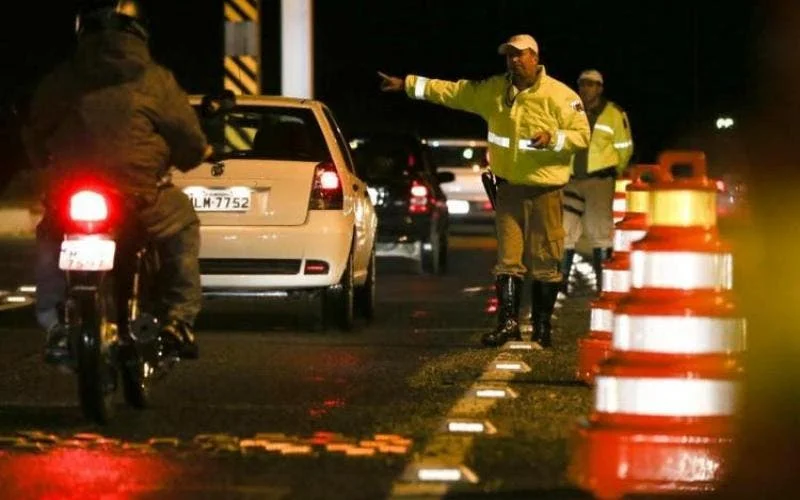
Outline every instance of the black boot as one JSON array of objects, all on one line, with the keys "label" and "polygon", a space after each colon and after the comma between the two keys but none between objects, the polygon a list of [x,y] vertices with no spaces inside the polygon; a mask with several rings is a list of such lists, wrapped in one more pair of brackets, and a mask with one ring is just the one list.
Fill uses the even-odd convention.
[{"label": "black boot", "polygon": [[159,337],[165,350],[167,355],[174,355],[182,359],[197,359],[199,356],[199,351],[194,333],[190,325],[182,321],[176,319],[172,319],[161,329]]},{"label": "black boot", "polygon": [[554,310],[560,284],[559,282],[545,282],[537,280],[533,282],[532,289],[534,310],[532,314],[534,330],[533,341],[539,343],[543,348],[547,348],[551,346],[551,333],[552,329],[551,322],[552,315]]},{"label": "black boot", "polygon": [[66,328],[62,324],[57,324],[51,328],[46,334],[46,341],[44,355],[45,362],[55,365],[67,364],[70,360],[69,340]]},{"label": "black boot", "polygon": [[497,316],[498,322],[497,326],[494,330],[483,335],[481,341],[483,345],[491,347],[497,347],[502,345],[509,340],[521,340],[521,335],[519,327],[519,310],[522,279],[509,275],[498,275],[495,282],[495,288],[498,300],[498,305]]},{"label": "black boot", "polygon": [[598,293],[602,291],[602,266],[605,261],[611,258],[612,252],[612,248],[593,248],[592,263],[596,278],[596,288]]},{"label": "black boot", "polygon": [[574,258],[575,254],[575,249],[565,249],[561,267],[562,276],[562,280],[560,286],[559,291],[565,295],[568,295],[569,283],[569,279]]}]

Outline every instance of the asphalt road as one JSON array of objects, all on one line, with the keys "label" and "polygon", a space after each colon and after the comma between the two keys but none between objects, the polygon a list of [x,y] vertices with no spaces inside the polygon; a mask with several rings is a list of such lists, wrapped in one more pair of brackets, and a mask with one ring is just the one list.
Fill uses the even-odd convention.
[{"label": "asphalt road", "polygon": [[[379,262],[377,318],[370,324],[359,322],[353,332],[319,331],[310,320],[320,307],[314,300],[289,302],[207,302],[198,326],[201,360],[182,363],[155,387],[152,407],[144,411],[128,408],[120,401],[114,421],[103,428],[85,423],[77,406],[74,377],[41,364],[41,336],[34,326],[30,306],[0,312],[0,498],[167,498],[298,498],[482,497],[491,498],[586,498],[568,483],[569,442],[578,418],[589,413],[592,391],[575,381],[576,339],[588,330],[588,296],[571,298],[560,307],[554,351],[481,349],[478,338],[493,322],[485,313],[494,248],[492,237],[471,235],[453,238],[449,273],[441,278],[416,274],[414,264],[400,261]],[[0,246],[0,284],[9,290],[31,279],[29,244],[8,242]],[[458,423],[483,424],[484,434],[452,433]],[[519,373],[500,368],[504,361],[524,370]],[[477,397],[486,388],[494,397]]]}]

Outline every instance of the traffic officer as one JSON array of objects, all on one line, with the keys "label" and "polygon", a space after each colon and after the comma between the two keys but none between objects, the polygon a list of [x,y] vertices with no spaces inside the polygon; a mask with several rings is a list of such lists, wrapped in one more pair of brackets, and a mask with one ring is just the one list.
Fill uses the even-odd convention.
[{"label": "traffic officer", "polygon": [[564,207],[565,249],[562,268],[563,276],[561,291],[566,294],[568,290],[568,280],[574,257],[576,244],[584,231],[593,250],[592,261],[597,280],[597,291],[602,291],[602,263],[611,256],[614,226],[613,215],[613,201],[616,179],[626,168],[633,152],[633,144],[629,122],[624,110],[618,105],[603,97],[603,76],[598,70],[591,69],[581,72],[578,81],[578,88],[592,131],[591,140],[588,150],[580,150],[574,155],[572,176],[564,191],[565,199]]},{"label": "traffic officer", "polygon": [[[589,146],[589,126],[580,97],[566,85],[547,75],[545,67],[539,64],[539,46],[529,34],[514,35],[497,49],[505,57],[507,72],[480,81],[462,80],[456,82],[439,80],[414,75],[398,78],[380,73],[382,91],[405,91],[410,97],[478,114],[487,122],[489,149],[497,185],[496,228],[498,243],[495,277],[495,289],[499,302],[497,327],[482,337],[482,344],[497,347],[510,339],[521,340],[519,325],[519,302],[523,278],[527,275],[532,278],[532,286],[534,339],[544,347],[551,346],[551,319],[561,280],[560,264],[563,254],[564,234],[562,218],[563,187],[569,180],[573,154]],[[529,260],[522,257],[529,253]]]}]

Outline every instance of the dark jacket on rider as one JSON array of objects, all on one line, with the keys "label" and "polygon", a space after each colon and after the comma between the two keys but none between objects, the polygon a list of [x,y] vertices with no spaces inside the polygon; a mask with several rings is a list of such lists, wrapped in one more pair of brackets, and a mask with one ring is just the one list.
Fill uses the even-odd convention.
[{"label": "dark jacket on rider", "polygon": [[197,220],[193,210],[181,200],[157,200],[159,180],[172,165],[182,170],[192,169],[202,161],[207,142],[186,94],[177,83],[171,72],[153,61],[145,40],[127,32],[107,30],[81,36],[74,55],[45,77],[34,94],[30,107],[29,122],[23,134],[28,153],[34,166],[47,167],[46,190],[63,181],[65,177],[88,174],[113,183],[128,195],[136,195],[155,210],[141,212],[146,226],[173,226],[153,228],[152,233],[174,232],[175,228]]}]

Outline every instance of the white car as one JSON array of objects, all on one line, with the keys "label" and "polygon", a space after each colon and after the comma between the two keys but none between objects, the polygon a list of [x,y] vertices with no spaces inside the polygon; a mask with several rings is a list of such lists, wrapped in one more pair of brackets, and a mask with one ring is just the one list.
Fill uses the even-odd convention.
[{"label": "white car", "polygon": [[[172,179],[192,200],[201,222],[200,262],[204,295],[208,297],[284,297],[300,293],[312,293],[321,295],[323,322],[346,330],[352,327],[355,309],[368,319],[373,316],[375,293],[375,237],[377,217],[364,182],[356,176],[348,146],[330,110],[321,101],[267,96],[238,96],[234,108],[202,121],[207,135],[220,154],[218,158],[187,173],[176,173]],[[192,95],[191,103],[198,107],[202,98]]]},{"label": "white car", "polygon": [[488,164],[488,144],[487,140],[455,138],[432,138],[424,140],[430,147],[433,161],[439,171],[449,171],[455,175],[455,181],[441,185],[446,195],[451,223],[456,224],[460,222],[472,223],[490,222],[494,221],[494,212],[481,180],[481,172]]}]

